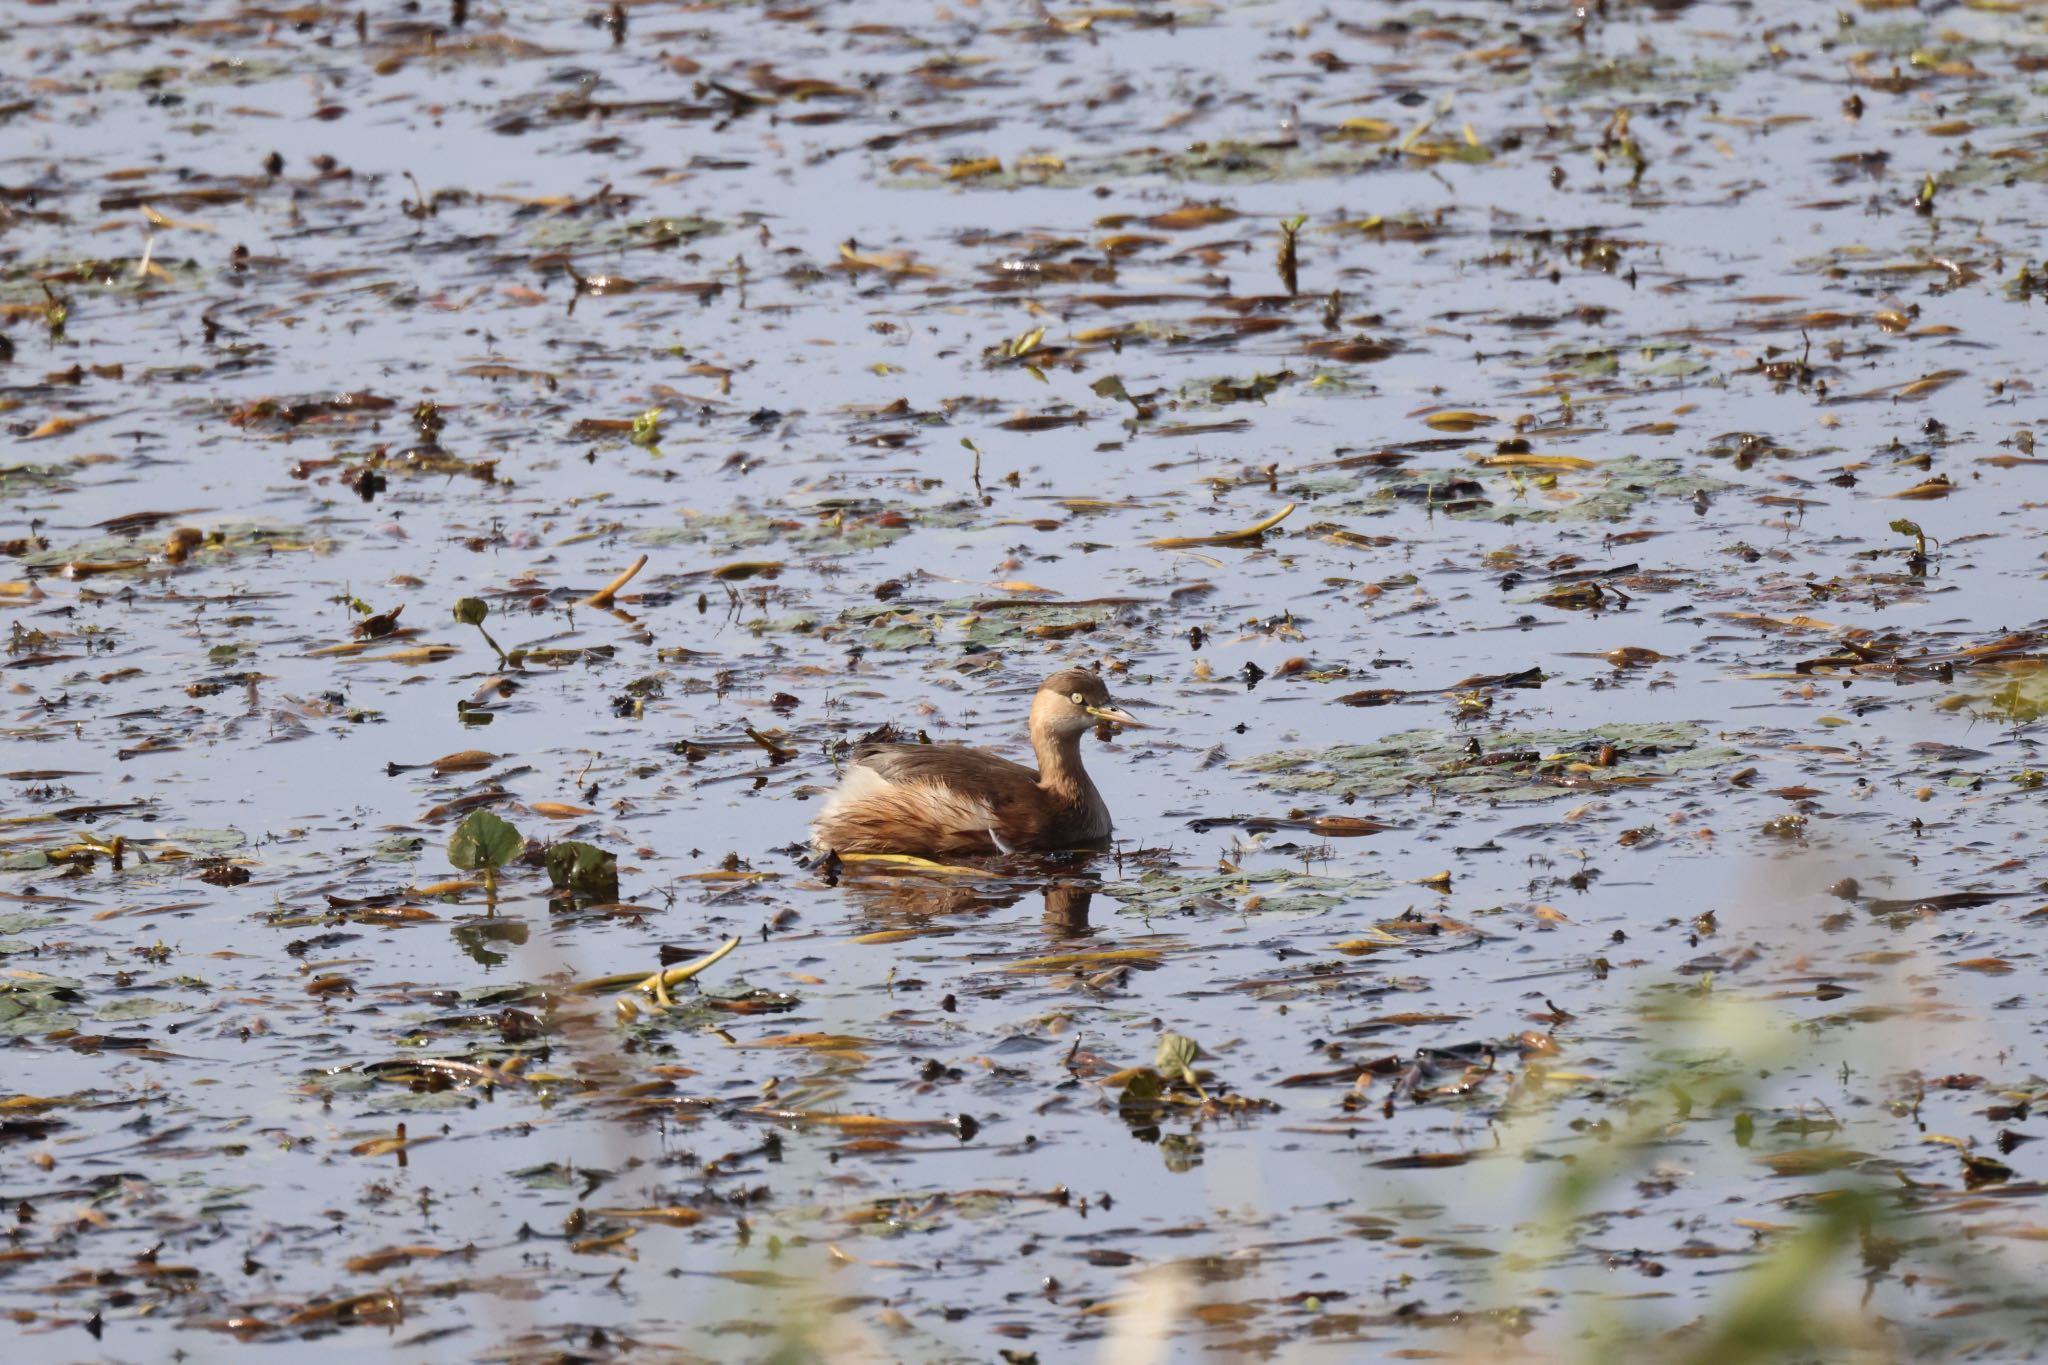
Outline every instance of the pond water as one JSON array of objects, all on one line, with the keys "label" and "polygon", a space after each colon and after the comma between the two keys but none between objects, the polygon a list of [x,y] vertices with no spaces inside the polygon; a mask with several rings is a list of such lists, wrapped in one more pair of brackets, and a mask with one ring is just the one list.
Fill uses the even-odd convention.
[{"label": "pond water", "polygon": [[[264,1358],[301,1341],[331,1360],[1343,1360],[1513,1354],[1533,1359],[2012,1358],[2040,1345],[2042,935],[2045,453],[2035,453],[2048,258],[2048,12],[2023,4],[1176,4],[93,4],[46,0],[0,14],[0,320],[12,752],[0,791],[0,1293],[12,1361]],[[1085,756],[1117,819],[1109,854],[941,865],[813,858],[806,829],[854,741],[881,726],[1017,755],[1040,678],[1094,667],[1152,728],[1088,740]],[[552,886],[546,850],[573,841],[608,855],[595,880]],[[737,944],[661,994],[637,983]]]}]

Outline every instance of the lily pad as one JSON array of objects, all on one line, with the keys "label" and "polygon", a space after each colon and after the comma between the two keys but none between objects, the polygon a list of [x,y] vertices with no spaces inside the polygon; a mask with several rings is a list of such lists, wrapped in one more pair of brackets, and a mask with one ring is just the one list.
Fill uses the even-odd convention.
[{"label": "lily pad", "polygon": [[188,1012],[192,1007],[186,1003],[145,996],[138,996],[111,1001],[96,1010],[93,1018],[105,1022],[124,1022],[150,1018],[162,1015]]},{"label": "lily pad", "polygon": [[1261,918],[1319,915],[1380,894],[1392,888],[1392,880],[1374,872],[1346,876],[1312,875],[1279,867],[1224,874],[1152,870],[1134,881],[1105,886],[1104,893],[1121,902],[1125,912],[1153,916],[1185,912],[1220,913],[1255,913]]},{"label": "lily pad", "polygon": [[33,911],[0,913],[0,934],[20,934],[51,927],[63,923],[62,918]]},{"label": "lily pad", "polygon": [[[1231,766],[1264,776],[1264,785],[1275,790],[1381,798],[1423,789],[1499,802],[1534,802],[1590,792],[1736,761],[1743,755],[1730,747],[1704,745],[1707,728],[1694,722],[1651,722],[1604,725],[1581,731],[1537,730],[1505,733],[1486,738],[1478,755],[1469,752],[1470,736],[1429,729],[1405,731],[1370,744],[1284,750],[1240,759]],[[1611,766],[1596,766],[1598,755],[1609,744],[1615,750]]]},{"label": "lily pad", "polygon": [[448,854],[451,865],[465,872],[503,867],[519,854],[526,842],[512,825],[490,811],[481,810],[470,813],[457,827],[449,839]]}]

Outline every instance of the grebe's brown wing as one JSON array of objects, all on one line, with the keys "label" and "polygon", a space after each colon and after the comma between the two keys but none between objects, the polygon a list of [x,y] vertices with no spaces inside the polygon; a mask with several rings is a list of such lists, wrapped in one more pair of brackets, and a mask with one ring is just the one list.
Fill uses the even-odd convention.
[{"label": "grebe's brown wing", "polygon": [[1036,772],[995,756],[953,745],[916,745],[864,742],[856,746],[854,760],[813,823],[813,845],[822,850],[921,854],[935,856],[990,853],[1019,845],[1017,831],[1033,829],[1043,817],[1034,803],[1040,797]]},{"label": "grebe's brown wing", "polygon": [[997,817],[1020,806],[1032,809],[1041,798],[1036,770],[983,751],[952,744],[861,744],[854,750],[854,761],[893,783],[944,787],[984,802]]},{"label": "grebe's brown wing", "polygon": [[894,785],[916,790],[944,792],[949,798],[942,806],[959,811],[954,823],[973,825],[970,832],[1003,853],[1039,845],[1052,814],[1036,770],[984,751],[953,744],[898,744],[856,749],[856,762]]},{"label": "grebe's brown wing", "polygon": [[1100,838],[1109,828],[1098,798],[1094,810],[1055,798],[1042,786],[1036,770],[966,746],[865,743],[856,746],[853,763],[813,824],[813,846],[842,852],[911,852],[936,856],[1065,848]]}]

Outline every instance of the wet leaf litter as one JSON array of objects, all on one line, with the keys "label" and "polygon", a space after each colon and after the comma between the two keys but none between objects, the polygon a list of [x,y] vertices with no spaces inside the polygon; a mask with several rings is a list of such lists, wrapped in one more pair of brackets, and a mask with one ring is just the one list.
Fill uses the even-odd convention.
[{"label": "wet leaf litter", "polygon": [[[1789,1318],[1746,1286],[1787,1288],[1812,1349],[1922,1359],[2038,1346],[2040,1025],[2042,577],[2040,24],[2024,6],[1864,4],[1794,16],[1716,5],[1172,6],[917,12],[679,5],[195,8],[149,16],[60,1],[11,14],[0,187],[0,406],[17,448],[0,470],[11,751],[0,788],[0,1200],[13,1213],[0,1286],[21,1360],[153,1355],[214,1341],[477,1360],[626,1359],[649,1344],[710,1358],[1119,1359],[1150,1333],[1176,1351],[1323,1357],[1486,1350],[1723,1359]],[[1100,857],[813,857],[805,827],[863,736],[1024,750],[1019,715],[1039,677],[1095,667],[1158,728],[1089,740],[1117,834]]]}]

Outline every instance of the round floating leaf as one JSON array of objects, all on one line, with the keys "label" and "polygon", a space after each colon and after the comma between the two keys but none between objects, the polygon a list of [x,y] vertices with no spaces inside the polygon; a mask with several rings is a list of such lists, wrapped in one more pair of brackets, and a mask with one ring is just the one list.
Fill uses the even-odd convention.
[{"label": "round floating leaf", "polygon": [[617,860],[615,856],[590,844],[579,841],[564,841],[549,847],[545,858],[551,885],[595,900],[616,901],[618,897]]},{"label": "round floating leaf", "polygon": [[500,868],[519,855],[526,842],[511,824],[485,809],[470,813],[456,828],[449,840],[449,858],[452,865],[464,871]]},{"label": "round floating leaf", "polygon": [[1192,1038],[1170,1032],[1162,1035],[1159,1042],[1155,1062],[1156,1070],[1169,1077],[1193,1079],[1193,1064],[1199,1054],[1199,1047]]},{"label": "round floating leaf", "polygon": [[1119,1110],[1127,1120],[1136,1123],[1152,1122],[1157,1117],[1165,1092],[1165,1083],[1157,1072],[1149,1069],[1140,1069],[1131,1074],[1119,1098]]},{"label": "round floating leaf", "polygon": [[127,998],[110,1002],[100,1007],[93,1017],[102,1022],[126,1022],[155,1017],[161,1015],[187,1012],[192,1007],[187,1003],[144,996]]},{"label": "round floating leaf", "polygon": [[163,837],[167,843],[197,857],[223,857],[247,847],[249,837],[242,831],[234,827],[212,828],[181,828],[169,830]]}]

